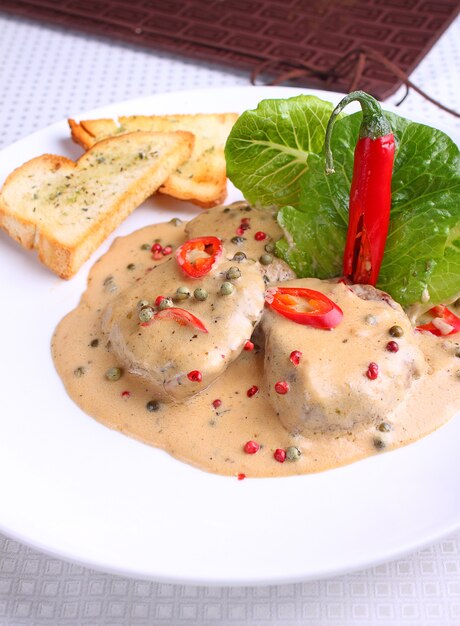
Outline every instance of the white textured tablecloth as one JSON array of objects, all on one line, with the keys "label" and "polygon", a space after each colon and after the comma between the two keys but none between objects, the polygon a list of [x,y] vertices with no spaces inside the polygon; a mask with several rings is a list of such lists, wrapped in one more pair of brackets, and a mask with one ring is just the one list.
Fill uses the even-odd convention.
[{"label": "white textured tablecloth", "polygon": [[[256,588],[214,588],[167,585],[122,578],[83,568],[48,556],[0,535],[0,626],[84,625],[89,626],[193,625],[242,624],[289,626],[427,625],[438,626],[460,625],[460,532],[441,542],[402,560],[333,579],[301,584]],[[165,55],[0,15],[0,148],[53,122],[98,106],[145,95],[183,89],[249,84],[247,76],[202,63],[188,62]],[[460,112],[460,19],[457,19],[414,73],[412,79],[418,86]],[[460,129],[460,120],[442,112],[412,92],[400,108],[402,114],[416,113]],[[400,90],[389,102],[396,103],[404,90]]]}]

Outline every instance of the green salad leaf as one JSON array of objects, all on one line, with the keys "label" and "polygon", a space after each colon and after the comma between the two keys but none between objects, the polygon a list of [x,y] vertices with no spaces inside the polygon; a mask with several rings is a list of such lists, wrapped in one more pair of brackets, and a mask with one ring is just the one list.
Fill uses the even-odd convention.
[{"label": "green salad leaf", "polygon": [[296,206],[299,200],[300,180],[308,168],[307,161],[309,155],[321,152],[323,144],[326,126],[333,109],[333,105],[314,96],[300,96],[287,99],[263,100],[255,110],[246,111],[238,118],[227,140],[225,151],[228,177],[242,192],[249,202],[266,207],[270,206],[281,207],[289,204]]},{"label": "green salad leaf", "polygon": [[[424,301],[429,293],[430,305],[447,301],[460,292],[460,156],[458,147],[449,137],[439,130],[410,121],[391,113],[385,113],[395,134],[397,148],[392,181],[392,203],[390,227],[378,285],[404,306]],[[280,209],[277,219],[287,236],[277,244],[277,253],[287,261],[298,275],[325,278],[340,275],[348,221],[348,199],[353,167],[353,155],[362,113],[357,113],[338,120],[334,129],[332,144],[336,174],[326,176],[323,154],[311,154],[308,158],[306,171],[299,184],[299,200]]]}]

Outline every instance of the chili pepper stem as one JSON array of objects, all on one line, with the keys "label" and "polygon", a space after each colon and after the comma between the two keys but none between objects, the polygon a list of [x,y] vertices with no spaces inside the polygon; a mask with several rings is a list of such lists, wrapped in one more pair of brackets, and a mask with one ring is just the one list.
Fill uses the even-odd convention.
[{"label": "chili pepper stem", "polygon": [[391,128],[388,122],[382,113],[379,103],[371,96],[365,92],[361,91],[354,91],[345,96],[334,109],[329,120],[326,131],[324,144],[325,148],[326,174],[331,174],[335,172],[333,161],[332,152],[330,147],[333,127],[337,118],[345,107],[350,103],[354,101],[358,101],[362,107],[363,117],[360,132],[360,139],[364,136],[374,139],[391,133]]}]

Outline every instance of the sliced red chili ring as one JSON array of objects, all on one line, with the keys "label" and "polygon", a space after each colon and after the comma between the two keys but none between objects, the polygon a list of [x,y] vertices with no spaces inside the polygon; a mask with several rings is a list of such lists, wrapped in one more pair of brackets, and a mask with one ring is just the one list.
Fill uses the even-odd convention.
[{"label": "sliced red chili ring", "polygon": [[182,270],[188,275],[193,278],[199,278],[209,273],[216,262],[222,254],[222,241],[216,237],[210,236],[190,239],[177,249],[176,254],[177,261]]},{"label": "sliced red chili ring", "polygon": [[267,290],[266,301],[269,307],[285,317],[297,323],[311,326],[322,329],[331,329],[337,326],[343,318],[343,312],[335,303],[324,294],[318,291],[304,288],[298,288],[278,287],[278,288]]},{"label": "sliced red chili ring", "polygon": [[[427,331],[437,336],[448,336],[460,332],[460,318],[450,311],[446,306],[441,304],[434,307],[427,312],[435,319],[433,321],[416,327],[418,331]],[[449,325],[453,329],[448,332],[443,332],[441,325],[437,326],[435,320],[437,319],[441,320],[443,324]]]},{"label": "sliced red chili ring", "polygon": [[204,325],[195,315],[184,309],[176,307],[171,307],[158,312],[155,315],[151,321],[170,319],[183,326],[187,325],[191,326],[204,333],[208,333],[208,331]]}]

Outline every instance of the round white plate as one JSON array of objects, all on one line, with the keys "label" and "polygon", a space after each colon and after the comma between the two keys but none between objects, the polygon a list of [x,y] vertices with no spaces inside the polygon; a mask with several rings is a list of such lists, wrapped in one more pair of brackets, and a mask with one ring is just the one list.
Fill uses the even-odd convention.
[{"label": "round white plate", "polygon": [[[0,387],[0,530],[43,551],[111,572],[163,581],[203,584],[247,585],[291,582],[337,574],[394,558],[435,540],[459,527],[460,416],[438,431],[413,445],[320,474],[288,478],[243,480],[203,473],[163,453],[104,427],[82,412],[68,397],[54,368],[50,353],[50,340],[57,322],[79,301],[90,265],[105,251],[115,237],[152,222],[194,215],[198,209],[167,198],[144,203],[93,256],[72,281],[62,281],[40,266],[35,257],[0,232],[1,336]],[[302,91],[286,88],[253,87],[172,93],[126,102],[85,113],[80,119],[132,114],[244,111],[266,97],[289,97]],[[46,151],[76,158],[82,151],[70,141],[67,125],[64,121],[32,135],[5,149],[0,156],[0,183],[14,167]],[[326,99],[337,101],[338,94],[310,91]],[[239,193],[232,188],[229,200],[238,199]]]}]

